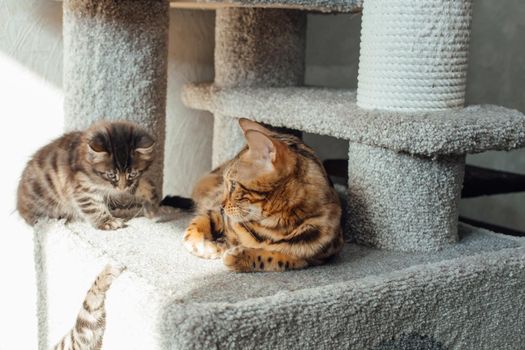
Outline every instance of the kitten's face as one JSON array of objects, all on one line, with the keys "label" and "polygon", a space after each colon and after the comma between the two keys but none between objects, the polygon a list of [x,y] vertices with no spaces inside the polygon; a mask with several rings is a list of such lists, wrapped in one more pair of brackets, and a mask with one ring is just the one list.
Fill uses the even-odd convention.
[{"label": "kitten's face", "polygon": [[90,128],[86,134],[88,152],[87,153],[87,160],[94,173],[101,182],[110,188],[120,192],[131,192],[135,190],[139,179],[152,163],[154,152],[154,139],[144,130],[136,125],[125,122],[115,122],[111,123],[104,123]]},{"label": "kitten's face", "polygon": [[[226,215],[236,221],[260,220],[264,218],[266,205],[268,201],[268,195],[288,177],[295,163],[295,158],[286,145],[272,136],[272,132],[255,123],[245,130],[245,135],[248,146],[237,158],[233,160],[224,172],[224,188],[222,206]],[[254,129],[255,125],[259,128]]]}]

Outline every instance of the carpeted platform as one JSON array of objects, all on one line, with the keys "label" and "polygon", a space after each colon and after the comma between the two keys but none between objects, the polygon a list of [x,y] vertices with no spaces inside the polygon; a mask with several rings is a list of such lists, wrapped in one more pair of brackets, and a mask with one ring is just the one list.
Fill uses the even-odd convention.
[{"label": "carpeted platform", "polygon": [[208,9],[215,9],[235,7],[273,8],[282,9],[297,9],[315,12],[332,13],[352,13],[362,11],[363,0],[275,0],[189,0],[171,0],[171,6],[177,8]]},{"label": "carpeted platform", "polygon": [[[525,297],[525,254],[524,241],[464,225],[459,226],[460,242],[435,253],[407,253],[379,250],[351,244],[347,245],[341,256],[328,265],[294,272],[257,274],[237,274],[227,271],[220,261],[202,260],[187,253],[181,245],[182,234],[189,217],[181,213],[177,220],[163,223],[155,223],[143,218],[132,220],[127,228],[111,232],[96,231],[84,224],[41,223],[35,234],[40,275],[40,290],[48,293],[41,296],[40,330],[47,329],[51,343],[70,327],[71,312],[74,302],[78,303],[97,268],[110,260],[127,265],[128,271],[115,284],[108,301],[108,327],[105,349],[152,349],[257,347],[258,341],[264,340],[265,347],[283,348],[292,344],[306,348],[318,348],[329,345],[362,349],[377,346],[395,336],[415,333],[433,338],[451,348],[476,349],[483,344],[493,344],[493,348],[505,349],[505,341],[514,344],[518,338],[525,341],[525,335],[513,334],[511,338],[501,337],[496,340],[488,334],[488,330],[505,332],[507,322],[525,322],[525,311],[515,301]],[[491,321],[471,329],[463,325],[467,323],[484,323],[487,311],[491,313]],[[70,272],[75,268],[84,272],[72,277]]]},{"label": "carpeted platform", "polygon": [[424,112],[412,113],[364,109],[357,106],[355,90],[349,90],[306,87],[261,87],[219,88],[211,84],[191,84],[184,87],[182,99],[187,106],[237,118],[244,117],[276,126],[282,126],[322,135],[326,135],[387,149],[430,157],[442,154],[457,154],[474,153],[490,150],[508,150],[525,146],[525,115],[518,111],[499,106],[487,105],[470,106],[466,108],[435,112]]}]

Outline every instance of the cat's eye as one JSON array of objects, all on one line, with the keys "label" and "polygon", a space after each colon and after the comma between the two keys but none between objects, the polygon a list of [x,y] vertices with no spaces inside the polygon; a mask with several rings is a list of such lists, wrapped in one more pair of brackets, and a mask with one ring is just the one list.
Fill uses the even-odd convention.
[{"label": "cat's eye", "polygon": [[108,172],[107,175],[107,176],[110,180],[115,181],[117,180],[117,176],[116,173],[112,172]]},{"label": "cat's eye", "polygon": [[127,178],[130,180],[135,178],[139,175],[139,171],[135,170],[129,170],[127,174]]}]

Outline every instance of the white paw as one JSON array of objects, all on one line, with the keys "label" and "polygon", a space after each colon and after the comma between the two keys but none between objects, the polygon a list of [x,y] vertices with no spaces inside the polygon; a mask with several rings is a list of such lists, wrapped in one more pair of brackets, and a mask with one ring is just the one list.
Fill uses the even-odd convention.
[{"label": "white paw", "polygon": [[209,259],[217,259],[221,257],[226,247],[225,243],[213,241],[205,240],[195,240],[191,239],[191,236],[185,236],[187,237],[183,240],[183,244],[186,249],[193,254],[202,258]]},{"label": "white paw", "polygon": [[111,217],[105,220],[98,224],[97,228],[101,229],[102,230],[114,230],[125,227],[125,223],[123,219]]}]

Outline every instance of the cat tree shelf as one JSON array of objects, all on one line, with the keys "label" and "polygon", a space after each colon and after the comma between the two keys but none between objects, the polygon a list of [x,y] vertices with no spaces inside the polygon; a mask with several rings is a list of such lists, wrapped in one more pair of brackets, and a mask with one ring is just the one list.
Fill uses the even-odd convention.
[{"label": "cat tree shelf", "polygon": [[[405,253],[379,250],[356,245],[346,245],[340,257],[324,266],[283,273],[236,274],[228,271],[220,260],[203,260],[188,253],[181,244],[184,229],[189,221],[189,216],[183,215],[174,221],[158,224],[144,218],[133,219],[127,228],[108,232],[96,230],[86,224],[78,223],[66,225],[60,222],[41,223],[36,230],[35,237],[38,266],[51,273],[39,273],[39,291],[46,291],[49,308],[40,329],[43,339],[57,340],[72,325],[73,310],[78,309],[78,295],[84,294],[85,282],[110,260],[127,266],[127,270],[113,285],[107,300],[107,330],[104,342],[104,349],[125,349],[253,348],[254,344],[264,344],[264,348],[335,348],[370,349],[390,340],[376,335],[395,335],[397,329],[432,335],[447,343],[458,337],[472,348],[498,348],[498,342],[491,336],[479,338],[479,334],[490,334],[491,324],[483,315],[490,315],[499,322],[498,329],[511,329],[523,307],[519,307],[520,293],[525,287],[525,247],[523,241],[466,225],[460,225],[460,242],[434,253]],[[451,316],[458,323],[446,322]],[[71,271],[83,272],[71,277]],[[457,323],[469,326],[455,328]],[[476,332],[469,332],[471,327],[476,327]]]},{"label": "cat tree shelf", "polygon": [[332,13],[352,13],[361,11],[362,7],[362,0],[338,0],[334,1],[328,0],[246,0],[195,0],[191,1],[183,0],[171,0],[170,4],[172,8],[193,9],[215,9],[237,7],[274,8],[281,9],[295,9],[315,12]]},{"label": "cat tree shelf", "polygon": [[[226,8],[264,8],[287,9],[294,9],[314,12],[331,13],[354,13],[362,11],[363,0],[337,0],[335,1],[329,0],[244,0],[169,0],[170,8],[186,9],[209,10],[214,10]],[[64,1],[62,0],[54,0],[57,1]]]},{"label": "cat tree shelf", "polygon": [[493,105],[470,106],[466,108],[435,112],[413,113],[372,110],[365,110],[356,105],[356,91],[306,87],[257,87],[219,88],[210,83],[204,84],[189,84],[184,87],[182,95],[183,102],[189,107],[209,111],[213,113],[237,118],[244,117],[275,126],[292,128],[308,132],[336,137],[354,142],[422,156],[433,156],[445,154],[464,154],[482,152],[488,150],[507,150],[525,146],[525,115],[515,110]]}]

